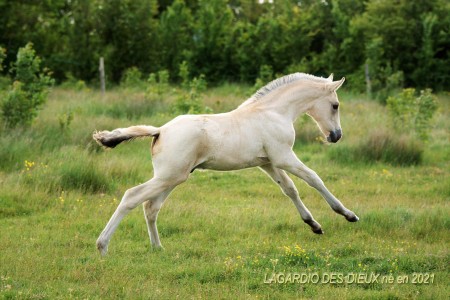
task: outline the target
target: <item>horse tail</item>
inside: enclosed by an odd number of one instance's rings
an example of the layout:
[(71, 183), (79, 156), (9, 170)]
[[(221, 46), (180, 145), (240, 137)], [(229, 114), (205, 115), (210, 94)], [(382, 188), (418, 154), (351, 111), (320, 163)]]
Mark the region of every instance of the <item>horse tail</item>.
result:
[(119, 128), (112, 131), (106, 131), (94, 132), (93, 138), (96, 142), (102, 146), (109, 148), (113, 148), (119, 144), (124, 141), (131, 140), (135, 138), (152, 136), (153, 137), (158, 137), (160, 133), (160, 128), (155, 127), (151, 126), (141, 125), (136, 126), (132, 126), (127, 128)]

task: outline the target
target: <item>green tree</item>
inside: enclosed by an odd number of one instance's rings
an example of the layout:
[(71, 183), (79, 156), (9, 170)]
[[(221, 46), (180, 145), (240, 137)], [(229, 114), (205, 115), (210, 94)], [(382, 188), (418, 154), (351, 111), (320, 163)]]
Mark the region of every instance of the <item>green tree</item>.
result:
[(159, 34), (161, 57), (162, 65), (172, 74), (177, 74), (180, 63), (187, 60), (192, 55), (193, 31), (193, 20), (191, 12), (183, 0), (175, 0), (162, 14), (160, 18)]
[(232, 48), (231, 37), (234, 17), (231, 9), (227, 4), (227, 0), (199, 0), (199, 8), (195, 14), (195, 20), (193, 42), (194, 50), (191, 56), (188, 60), (190, 65), (196, 68), (191, 68), (194, 76), (198, 76), (203, 73), (209, 79), (216, 80), (229, 78), (232, 71), (230, 67), (231, 63), (230, 61)]
[[(353, 31), (362, 33), (362, 42), (365, 46), (365, 56), (371, 66), (371, 72), (374, 78), (380, 81), (380, 87), (388, 81), (390, 76), (398, 77), (401, 71), (404, 76), (404, 83), (408, 86), (441, 86), (442, 79), (448, 79), (449, 74), (448, 51), (439, 51), (449, 45), (448, 30), (450, 7), (449, 3), (441, 0), (421, 1), (393, 1), (384, 0), (380, 1), (368, 1), (365, 12), (354, 17), (352, 21)], [(430, 62), (439, 63), (440, 68), (431, 70)], [(426, 74), (429, 79), (424, 79)], [(436, 19), (440, 20), (438, 25)]]
[(13, 66), (14, 78), (14, 83), (5, 100), (1, 105), (1, 109), (3, 118), (7, 127), (25, 126), (29, 126), (38, 113), (38, 111), (46, 101), (49, 86), (53, 84), (53, 79), (49, 76), (49, 72), (41, 69), (41, 60), (36, 54), (32, 44), (28, 43), (24, 48), (20, 48), (17, 55), (17, 59)]
[(156, 0), (111, 0), (109, 1), (102, 1), (102, 5), (98, 9), (97, 16), (100, 22), (97, 26), (103, 49), (103, 55), (107, 64), (107, 68), (110, 78), (115, 82), (119, 81), (124, 71), (130, 67), (134, 66), (138, 66), (141, 72), (146, 73), (160, 69), (157, 38), (158, 23), (155, 17), (157, 13), (157, 4)]
[(392, 117), (395, 129), (404, 131), (406, 129), (414, 134), (416, 138), (426, 141), (429, 137), (429, 130), (431, 127), (431, 121), (437, 109), (437, 105), (436, 100), (430, 89), (422, 90), (418, 96), (416, 96), (416, 91), (412, 87), (404, 90), (398, 95), (389, 97), (387, 100), (387, 107)]

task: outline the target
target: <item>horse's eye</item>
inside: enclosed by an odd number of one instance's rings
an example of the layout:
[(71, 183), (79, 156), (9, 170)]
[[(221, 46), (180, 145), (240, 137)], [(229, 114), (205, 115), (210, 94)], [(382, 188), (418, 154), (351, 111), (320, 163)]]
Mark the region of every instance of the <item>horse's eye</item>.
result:
[(332, 106), (334, 110), (337, 110), (339, 108), (339, 104), (333, 104)]

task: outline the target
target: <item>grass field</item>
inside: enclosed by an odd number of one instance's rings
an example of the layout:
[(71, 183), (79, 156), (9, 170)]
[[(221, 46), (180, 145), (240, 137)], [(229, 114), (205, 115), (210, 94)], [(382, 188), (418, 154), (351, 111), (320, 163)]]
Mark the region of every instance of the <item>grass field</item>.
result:
[[(158, 224), (164, 251), (151, 250), (142, 209), (136, 209), (123, 220), (111, 241), (108, 254), (101, 258), (95, 246), (96, 239), (116, 207), (126, 189), (152, 178), (152, 167), (148, 140), (139, 140), (124, 144), (111, 151), (104, 151), (92, 142), (91, 135), (95, 129), (110, 129), (138, 124), (161, 125), (173, 117), (168, 111), (175, 97), (169, 92), (165, 100), (148, 103), (142, 91), (121, 89), (108, 92), (104, 97), (90, 90), (74, 91), (56, 88), (51, 92), (49, 101), (31, 129), (0, 132), (0, 299), (41, 299), (257, 299), (449, 299), (450, 197), (450, 95), (441, 95), (430, 142), (426, 146), (422, 164), (404, 167), (381, 163), (341, 162), (331, 152), (356, 144), (372, 131), (388, 127), (389, 120), (385, 108), (377, 103), (342, 91), (340, 97), (342, 104), (341, 121), (345, 135), (342, 141), (335, 145), (322, 144), (314, 138), (320, 134), (312, 121), (298, 120), (299, 142), (294, 146), (299, 158), (318, 173), (332, 192), (360, 217), (360, 222), (350, 223), (333, 212), (317, 192), (298, 179), (293, 178), (303, 200), (325, 231), (325, 235), (315, 235), (301, 220), (293, 204), (266, 175), (257, 169), (229, 172), (195, 171), (187, 182), (176, 189), (169, 197), (159, 215)], [(226, 85), (207, 90), (205, 103), (216, 112), (231, 110), (248, 96), (248, 86)]]

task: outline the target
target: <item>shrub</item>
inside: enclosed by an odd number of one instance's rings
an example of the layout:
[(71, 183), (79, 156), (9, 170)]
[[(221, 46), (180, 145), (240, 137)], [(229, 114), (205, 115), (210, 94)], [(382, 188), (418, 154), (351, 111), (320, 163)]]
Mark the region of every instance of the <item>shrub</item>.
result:
[(46, 102), (48, 91), (48, 87), (53, 84), (53, 79), (50, 78), (48, 70), (41, 70), (40, 66), (41, 62), (40, 58), (36, 55), (30, 42), (24, 48), (20, 48), (17, 55), (17, 60), (13, 65), (13, 69), (15, 76), (13, 85), (5, 100), (1, 105), (2, 115), (5, 121), (6, 126), (10, 128), (18, 126), (29, 126), (37, 115), (40, 108)]
[(136, 67), (132, 67), (127, 69), (126, 69), (123, 74), (121, 80), (120, 85), (124, 87), (133, 88), (142, 85), (142, 74), (140, 70)]
[(190, 114), (207, 113), (211, 113), (212, 109), (208, 107), (203, 105), (202, 101), (203, 97), (202, 93), (203, 94), (207, 87), (207, 83), (203, 74), (190, 80), (189, 79), (189, 70), (186, 62), (180, 63), (179, 75), (183, 82), (181, 83), (183, 90), (181, 94), (177, 99), (174, 105), (173, 109), (176, 114)]
[(67, 89), (73, 89), (71, 90), (81, 91), (86, 90), (88, 89), (85, 81), (78, 79), (75, 78), (71, 73), (67, 73), (66, 75), (67, 79), (62, 83), (61, 83), (60, 87)]
[(180, 64), (179, 69), (179, 76), (181, 79), (181, 85), (184, 89), (188, 89), (189, 87), (189, 71), (188, 66), (186, 61), (184, 61)]
[(160, 70), (157, 74), (153, 73), (150, 74), (148, 80), (147, 79), (148, 87), (146, 93), (146, 98), (150, 99), (151, 100), (161, 100), (161, 95), (162, 97), (163, 93), (167, 92), (169, 88), (169, 72), (166, 70)]
[(74, 116), (73, 111), (70, 110), (66, 113), (64, 113), (58, 117), (58, 118), (60, 129), (63, 132), (67, 130), (69, 130), (70, 124), (72, 123)]
[(202, 73), (199, 77), (195, 77), (188, 85), (188, 89), (183, 91), (181, 95), (177, 99), (175, 103), (174, 108), (175, 113), (180, 114), (191, 114), (208, 113), (212, 113), (212, 109), (202, 104), (203, 97), (202, 93), (206, 90), (207, 85), (205, 77)]
[(432, 118), (437, 109), (437, 106), (435, 98), (432, 94), (430, 89), (420, 91), (420, 95), (417, 97), (415, 96), (416, 92), (415, 89), (410, 88), (408, 89), (404, 89), (398, 96), (392, 96), (387, 99), (387, 107), (392, 117), (394, 127), (396, 130), (409, 131), (417, 138), (427, 141), (429, 137), (428, 131), (430, 130)]

